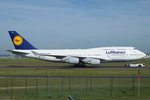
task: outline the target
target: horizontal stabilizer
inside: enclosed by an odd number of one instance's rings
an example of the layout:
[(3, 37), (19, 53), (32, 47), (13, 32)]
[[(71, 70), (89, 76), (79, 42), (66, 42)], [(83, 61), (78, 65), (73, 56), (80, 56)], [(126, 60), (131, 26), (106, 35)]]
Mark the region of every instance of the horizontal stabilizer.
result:
[(12, 53), (18, 55), (29, 54), (27, 53), (18, 51), (10, 50), (5, 50)]

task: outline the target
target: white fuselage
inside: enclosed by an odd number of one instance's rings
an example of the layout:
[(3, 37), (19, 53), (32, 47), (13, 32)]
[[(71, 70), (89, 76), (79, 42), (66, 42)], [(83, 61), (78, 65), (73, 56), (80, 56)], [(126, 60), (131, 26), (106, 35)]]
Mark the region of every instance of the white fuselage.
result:
[(115, 61), (130, 61), (140, 59), (146, 56), (145, 53), (142, 52), (138, 50), (133, 47), (100, 47), (100, 48), (82, 49), (69, 49), (51, 50), (12, 50), (17, 52), (24, 53), (21, 55), (28, 57), (39, 59), (55, 62), (64, 62), (76, 64), (79, 62), (82, 62), (92, 64), (100, 64), (100, 62)]

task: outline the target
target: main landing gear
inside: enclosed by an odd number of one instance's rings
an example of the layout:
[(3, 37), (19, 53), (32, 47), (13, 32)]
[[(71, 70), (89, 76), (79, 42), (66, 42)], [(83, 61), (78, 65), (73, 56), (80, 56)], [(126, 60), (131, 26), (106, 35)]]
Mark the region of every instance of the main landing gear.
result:
[(78, 67), (86, 67), (86, 64), (84, 63), (78, 63), (80, 64), (76, 64), (73, 66)]

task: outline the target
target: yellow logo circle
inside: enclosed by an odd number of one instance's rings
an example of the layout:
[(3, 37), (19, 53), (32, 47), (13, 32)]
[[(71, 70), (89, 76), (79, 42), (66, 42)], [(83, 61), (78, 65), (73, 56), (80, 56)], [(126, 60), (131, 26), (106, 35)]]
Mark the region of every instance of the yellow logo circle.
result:
[(15, 36), (13, 40), (13, 43), (18, 46), (22, 44), (23, 42), (23, 38), (20, 36)]

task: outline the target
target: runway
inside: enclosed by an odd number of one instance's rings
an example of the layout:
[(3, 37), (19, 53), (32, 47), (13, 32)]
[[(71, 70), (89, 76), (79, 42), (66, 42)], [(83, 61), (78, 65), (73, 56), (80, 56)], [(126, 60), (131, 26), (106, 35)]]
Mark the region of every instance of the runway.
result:
[[(100, 68), (104, 69), (102, 68), (111, 69), (127, 69), (126, 67), (122, 66), (90, 66), (84, 67), (70, 66), (0, 66), (0, 69), (8, 69), (6, 68), (15, 69), (68, 69), (81, 68), (95, 68), (102, 69)], [(143, 67), (145, 68), (140, 68), (143, 69), (150, 69), (150, 67)], [(129, 69), (136, 69), (138, 68), (127, 68)]]

